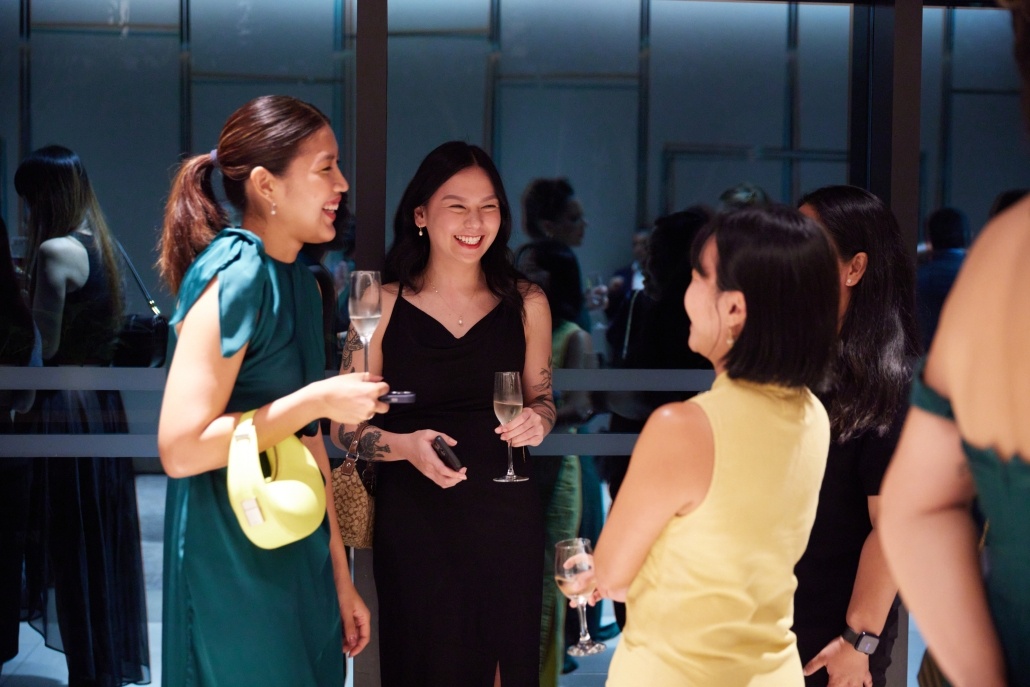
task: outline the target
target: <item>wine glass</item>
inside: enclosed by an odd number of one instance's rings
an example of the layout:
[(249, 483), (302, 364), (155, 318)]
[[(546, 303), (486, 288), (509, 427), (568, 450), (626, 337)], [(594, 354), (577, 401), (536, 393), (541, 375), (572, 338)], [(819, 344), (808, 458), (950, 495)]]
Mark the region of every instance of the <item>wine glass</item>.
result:
[(379, 271), (357, 270), (350, 274), (349, 311), (350, 321), (361, 341), (364, 348), (364, 372), (368, 374), (369, 368), (368, 346), (370, 339), (379, 323), (381, 316), (381, 286), (380, 275)]
[(585, 537), (558, 541), (555, 546), (555, 577), (558, 588), (567, 598), (576, 602), (579, 616), (580, 634), (579, 642), (575, 645), (568, 647), (567, 653), (572, 656), (585, 656), (603, 652), (606, 648), (605, 644), (592, 640), (587, 629), (586, 606), (596, 587), (592, 551), (590, 540)]
[[(521, 413), (523, 404), (523, 393), (520, 373), (516, 371), (495, 372), (494, 385), (493, 406), (495, 414), (501, 425), (509, 422)], [(527, 481), (527, 477), (519, 476), (514, 473), (511, 445), (511, 441), (507, 441), (508, 463), (507, 472), (503, 477), (494, 478), (494, 482), (518, 482)]]

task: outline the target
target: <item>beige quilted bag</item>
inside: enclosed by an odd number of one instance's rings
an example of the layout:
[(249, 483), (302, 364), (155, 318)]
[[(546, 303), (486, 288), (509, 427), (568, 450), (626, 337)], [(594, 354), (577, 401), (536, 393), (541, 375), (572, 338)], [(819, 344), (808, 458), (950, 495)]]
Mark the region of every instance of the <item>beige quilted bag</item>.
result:
[(332, 470), (332, 483), (335, 508), (340, 531), (344, 544), (353, 548), (371, 548), (373, 537), (375, 504), (374, 500), (375, 482), (375, 468), (373, 460), (359, 461), (357, 451), (361, 435), (367, 425), (363, 423), (357, 429), (343, 464)]

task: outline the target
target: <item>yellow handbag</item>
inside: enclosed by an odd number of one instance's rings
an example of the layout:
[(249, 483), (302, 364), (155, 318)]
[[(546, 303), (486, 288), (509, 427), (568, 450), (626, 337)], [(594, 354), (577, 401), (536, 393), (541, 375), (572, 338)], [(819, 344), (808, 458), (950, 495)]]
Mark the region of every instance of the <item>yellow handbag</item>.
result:
[(243, 414), (232, 435), (227, 472), (227, 487), (231, 506), (246, 536), (257, 546), (264, 549), (274, 549), (305, 538), (319, 527), (326, 515), (326, 494), (322, 475), (311, 453), (297, 437), (291, 435), (265, 452), (272, 475), (266, 477), (262, 468), (253, 421), (254, 410)]

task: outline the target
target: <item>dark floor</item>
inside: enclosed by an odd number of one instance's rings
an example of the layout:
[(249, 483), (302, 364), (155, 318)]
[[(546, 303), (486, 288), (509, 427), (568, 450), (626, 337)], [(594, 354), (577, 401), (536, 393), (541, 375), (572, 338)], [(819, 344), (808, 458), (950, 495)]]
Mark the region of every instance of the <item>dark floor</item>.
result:
[[(144, 568), (146, 580), (152, 677), (152, 685), (161, 686), (161, 616), (162, 548), (164, 506), (166, 477), (159, 475), (142, 475), (137, 478), (137, 491), (140, 514)], [(3, 665), (0, 687), (67, 687), (67, 675), (63, 654), (45, 647), (39, 634), (23, 623), (20, 638), (20, 651), (15, 659)], [(596, 656), (578, 659), (580, 667), (576, 671), (561, 678), (559, 687), (603, 687), (610, 659), (619, 639), (617, 637), (607, 642), (608, 650)], [(909, 657), (921, 656), (925, 645), (912, 625), (909, 642)], [(908, 686), (916, 686), (915, 671), (917, 663), (910, 658)], [(613, 622), (609, 604), (602, 622)]]

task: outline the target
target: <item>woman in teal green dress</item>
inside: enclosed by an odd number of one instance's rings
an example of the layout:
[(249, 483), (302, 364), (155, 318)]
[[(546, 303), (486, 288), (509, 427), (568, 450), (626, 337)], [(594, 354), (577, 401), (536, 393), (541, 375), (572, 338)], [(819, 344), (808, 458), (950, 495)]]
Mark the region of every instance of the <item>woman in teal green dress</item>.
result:
[[(883, 550), (902, 596), (941, 671), (957, 687), (988, 687), (1030, 685), (1030, 422), (1030, 311), (1025, 302), (1030, 289), (1030, 199), (1023, 199), (992, 219), (977, 238), (947, 299), (925, 363), (913, 379), (912, 406), (882, 489)], [(1016, 62), (1023, 80), (1023, 112), (1030, 116), (1030, 1), (1011, 0)], [(983, 537), (970, 512), (974, 498), (987, 523)]]
[[(159, 453), (169, 479), (165, 534), (162, 671), (166, 685), (328, 686), (342, 683), (344, 654), (360, 652), (369, 640), (369, 612), (351, 582), (335, 518), (327, 518), (309, 537), (276, 549), (259, 549), (245, 537), (228, 502), (225, 471), (231, 434), (241, 413), (252, 410), (261, 449), (299, 432), (328, 481), (328, 462), (317, 421), (321, 416), (352, 424), (389, 409), (377, 399), (389, 390), (386, 384), (351, 374), (324, 380), (320, 297), (313, 276), (296, 258), (303, 243), (322, 243), (334, 237), (333, 223), (348, 185), (338, 168), (338, 147), (326, 117), (311, 105), (283, 96), (263, 96), (244, 105), (227, 119), (215, 151), (186, 160), (177, 174), (166, 209), (159, 266), (177, 301), (172, 321), (179, 337), (166, 384), (158, 433)], [(243, 228), (227, 228), (228, 218), (212, 193), (212, 174), (220, 169), (226, 196), (240, 213)], [(332, 490), (327, 489), (327, 511), (333, 513)]]

